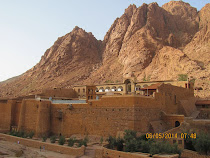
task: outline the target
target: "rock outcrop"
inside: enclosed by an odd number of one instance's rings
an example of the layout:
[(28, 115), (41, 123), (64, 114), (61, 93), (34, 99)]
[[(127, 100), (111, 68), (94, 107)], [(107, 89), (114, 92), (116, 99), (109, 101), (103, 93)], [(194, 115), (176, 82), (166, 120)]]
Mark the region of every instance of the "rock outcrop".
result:
[(151, 80), (160, 80), (177, 79), (178, 74), (188, 74), (188, 76), (196, 79), (196, 86), (200, 86), (209, 93), (203, 93), (201, 97), (210, 97), (208, 80), (210, 76), (210, 34), (209, 30), (210, 26), (210, 3), (203, 8), (199, 12), (188, 4), (180, 1), (172, 1), (159, 7), (157, 3), (145, 4), (137, 8), (135, 5), (131, 5), (127, 8), (122, 16), (116, 19), (106, 34), (103, 41), (99, 41), (90, 33), (86, 32), (80, 28), (76, 27), (73, 31), (58, 39), (51, 48), (46, 51), (39, 63), (25, 73), (13, 79), (0, 83), (0, 97), (11, 97), (30, 94), (28, 93), (37, 93), (47, 88), (58, 87), (70, 87), (76, 84), (93, 84), (103, 83), (106, 81), (122, 81), (122, 77), (133, 71), (140, 82), (145, 77)]

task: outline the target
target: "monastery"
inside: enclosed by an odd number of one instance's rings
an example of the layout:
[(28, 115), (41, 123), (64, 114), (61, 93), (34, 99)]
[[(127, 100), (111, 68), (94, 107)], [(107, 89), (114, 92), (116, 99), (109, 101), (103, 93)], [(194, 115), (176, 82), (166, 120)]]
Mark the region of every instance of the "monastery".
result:
[[(25, 131), (27, 132), (34, 131), (36, 136), (51, 135), (63, 135), (68, 137), (74, 134), (108, 136), (110, 135), (115, 136), (126, 129), (131, 129), (143, 134), (150, 132), (151, 133), (162, 133), (170, 130), (184, 130), (180, 127), (190, 127), (190, 129), (209, 131), (209, 121), (202, 121), (204, 115), (209, 120), (209, 114), (206, 115), (206, 110), (198, 110), (195, 105), (196, 99), (194, 95), (193, 83), (186, 81), (166, 81), (144, 82), (137, 82), (133, 76), (124, 79), (123, 83), (113, 83), (101, 85), (96, 85), (76, 86), (72, 89), (65, 89), (55, 88), (51, 90), (45, 90), (42, 94), (11, 99), (4, 99), (0, 100), (0, 132), (7, 132), (11, 130)], [(181, 141), (178, 144), (183, 145)], [(199, 116), (200, 120), (197, 119)]]

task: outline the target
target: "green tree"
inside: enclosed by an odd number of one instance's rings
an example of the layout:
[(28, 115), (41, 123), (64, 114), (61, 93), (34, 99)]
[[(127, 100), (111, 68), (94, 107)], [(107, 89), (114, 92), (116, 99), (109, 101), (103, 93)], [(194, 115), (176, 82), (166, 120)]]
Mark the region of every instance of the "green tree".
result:
[(114, 148), (116, 145), (116, 138), (111, 136), (109, 136), (107, 140), (108, 142), (108, 148), (110, 149), (114, 149)]
[(118, 137), (116, 140), (117, 150), (119, 151), (123, 151), (123, 146), (124, 140), (122, 138)]
[(206, 133), (200, 133), (197, 138), (193, 140), (193, 144), (197, 152), (208, 155), (209, 152), (210, 154), (210, 134)]

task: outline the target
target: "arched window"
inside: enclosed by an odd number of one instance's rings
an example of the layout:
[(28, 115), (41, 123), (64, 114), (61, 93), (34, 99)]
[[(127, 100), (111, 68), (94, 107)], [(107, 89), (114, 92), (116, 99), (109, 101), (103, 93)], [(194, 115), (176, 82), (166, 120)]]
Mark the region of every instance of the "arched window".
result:
[(99, 92), (98, 88), (96, 88), (95, 92)]
[(110, 87), (106, 87), (105, 92), (108, 92), (110, 89)]
[(102, 87), (100, 87), (99, 90), (99, 92), (104, 92), (104, 88)]
[(113, 86), (111, 90), (112, 91), (116, 91), (116, 89), (117, 91), (116, 86)]
[(121, 86), (119, 86), (118, 89), (118, 91), (123, 91), (123, 87)]
[(136, 91), (140, 91), (141, 87), (142, 86), (137, 85), (135, 88)]

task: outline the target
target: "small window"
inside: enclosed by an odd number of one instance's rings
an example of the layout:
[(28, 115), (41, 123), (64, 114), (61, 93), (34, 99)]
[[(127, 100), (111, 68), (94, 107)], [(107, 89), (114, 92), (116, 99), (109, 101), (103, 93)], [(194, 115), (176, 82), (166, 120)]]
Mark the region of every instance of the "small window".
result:
[(180, 126), (180, 122), (178, 121), (175, 122), (175, 127), (176, 127)]
[(177, 143), (176, 142), (176, 140), (173, 140), (173, 144)]
[(182, 144), (182, 140), (178, 140), (178, 144)]
[(80, 93), (80, 89), (78, 89), (78, 93)]
[(83, 88), (83, 93), (85, 93), (85, 88)]

